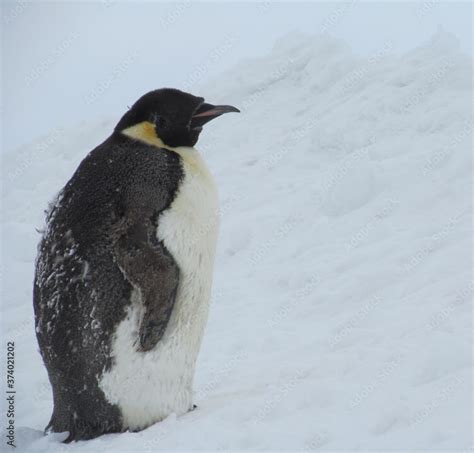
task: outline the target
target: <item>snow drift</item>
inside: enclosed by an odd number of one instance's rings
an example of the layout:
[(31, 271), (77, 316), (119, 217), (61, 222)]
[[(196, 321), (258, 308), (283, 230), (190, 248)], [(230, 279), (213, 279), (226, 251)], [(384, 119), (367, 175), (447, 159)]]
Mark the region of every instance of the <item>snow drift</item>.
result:
[(197, 410), (180, 418), (172, 417), (142, 432), (103, 436), (96, 440), (63, 446), (63, 434), (41, 436), (52, 409), (51, 393), (34, 334), (31, 291), (36, 247), (47, 203), (66, 182), (86, 153), (110, 134), (114, 121), (93, 125), (82, 124), (68, 131), (54, 130), (33, 144), (3, 156), (3, 339), (16, 342), (16, 406), (17, 445), (25, 451), (218, 450), (407, 450), (468, 449), (471, 444), (472, 331), (471, 210), (472, 59), (459, 54), (455, 38), (441, 31), (427, 44), (401, 56), (394, 54), (392, 42), (383, 42), (369, 58), (356, 57), (347, 44), (329, 38), (292, 35), (278, 42), (269, 56), (247, 61), (203, 87), (189, 89), (212, 102), (239, 105), (241, 116), (219, 119), (205, 130), (199, 145), (220, 187), (222, 221), (210, 319), (198, 364), (195, 385)]

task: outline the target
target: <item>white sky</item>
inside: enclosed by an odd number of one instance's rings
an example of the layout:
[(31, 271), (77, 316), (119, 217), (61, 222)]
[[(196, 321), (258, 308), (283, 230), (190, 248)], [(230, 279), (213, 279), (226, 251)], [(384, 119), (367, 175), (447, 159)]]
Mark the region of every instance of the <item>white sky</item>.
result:
[[(248, 56), (257, 56), (268, 52), (277, 38), (295, 30), (318, 34), (323, 30), (348, 42), (358, 54), (367, 54), (379, 48), (381, 42), (391, 38), (395, 51), (405, 51), (429, 39), (440, 25), (457, 36), (464, 51), (472, 55), (472, 2), (409, 1), (403, 2), (275, 2), (254, 3), (250, 2), (122, 2), (111, 0), (92, 2), (37, 2), (33, 4), (16, 1), (2, 0), (2, 105), (3, 151), (24, 144), (56, 127), (74, 126), (84, 120), (92, 121), (114, 116), (118, 119), (139, 96), (152, 89), (167, 86), (187, 89), (197, 77), (202, 82)], [(215, 52), (219, 53), (218, 62), (212, 62)]]

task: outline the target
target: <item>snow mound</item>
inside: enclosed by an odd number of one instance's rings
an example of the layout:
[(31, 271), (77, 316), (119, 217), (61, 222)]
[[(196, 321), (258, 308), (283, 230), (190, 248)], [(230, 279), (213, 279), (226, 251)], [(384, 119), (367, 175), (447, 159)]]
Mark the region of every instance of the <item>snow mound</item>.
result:
[(294, 35), (281, 39), (267, 57), (246, 61), (195, 92), (210, 101), (240, 106), (242, 114), (217, 120), (205, 130), (199, 146), (213, 171), (221, 193), (222, 221), (211, 312), (195, 382), (197, 410), (182, 417), (172, 417), (139, 433), (125, 433), (65, 446), (59, 443), (64, 435), (40, 436), (50, 416), (52, 401), (47, 376), (37, 350), (33, 325), (31, 285), (38, 233), (47, 203), (69, 178), (86, 153), (108, 136), (114, 124), (82, 125), (70, 131), (55, 131), (32, 145), (3, 156), (3, 314), (5, 338), (16, 344), (17, 443), (24, 451), (251, 450), (439, 450), (469, 449), (472, 442), (472, 317), (471, 219), (472, 59), (459, 53), (455, 37), (440, 30), (428, 43), (403, 55), (394, 55), (392, 42), (385, 42), (366, 59), (354, 56), (348, 44), (329, 38)]

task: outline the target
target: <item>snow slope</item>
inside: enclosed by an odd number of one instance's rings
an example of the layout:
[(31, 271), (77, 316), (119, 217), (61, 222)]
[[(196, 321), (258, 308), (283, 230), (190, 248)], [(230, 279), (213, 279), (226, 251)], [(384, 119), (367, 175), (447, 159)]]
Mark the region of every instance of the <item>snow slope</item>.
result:
[(347, 44), (329, 38), (292, 35), (278, 42), (270, 56), (244, 62), (206, 86), (191, 89), (210, 101), (239, 105), (243, 113), (214, 121), (203, 133), (200, 147), (216, 177), (221, 193), (222, 221), (211, 313), (198, 364), (195, 385), (197, 410), (178, 419), (172, 416), (142, 432), (105, 436), (91, 441), (62, 446), (63, 434), (41, 436), (53, 406), (47, 376), (37, 350), (32, 318), (31, 287), (38, 232), (48, 200), (63, 186), (86, 153), (109, 134), (114, 124), (80, 125), (71, 131), (55, 131), (28, 147), (3, 156), (3, 339), (16, 341), (17, 443), (21, 451), (289, 450), (389, 450), (412, 451), (459, 450), (472, 451), (472, 305), (471, 220), (472, 60), (458, 52), (455, 37), (440, 31), (425, 45), (401, 56), (393, 55), (391, 42), (382, 43), (368, 59), (356, 58)]

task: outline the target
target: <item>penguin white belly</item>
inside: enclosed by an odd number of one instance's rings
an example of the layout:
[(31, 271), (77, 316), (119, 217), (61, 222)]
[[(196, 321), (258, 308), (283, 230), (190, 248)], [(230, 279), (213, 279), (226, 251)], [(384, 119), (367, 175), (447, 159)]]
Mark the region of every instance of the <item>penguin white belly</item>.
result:
[(180, 268), (180, 279), (173, 312), (162, 340), (150, 352), (137, 352), (138, 328), (144, 311), (138, 292), (134, 291), (127, 316), (119, 325), (115, 333), (112, 349), (114, 363), (109, 371), (105, 372), (100, 379), (100, 386), (111, 403), (117, 404), (122, 413), (124, 427), (133, 430), (144, 428), (163, 419), (172, 413), (182, 415), (192, 408), (192, 391), (195, 365), (207, 320), (212, 282), (213, 268), (219, 221), (219, 211), (217, 190), (212, 177), (199, 153), (193, 148), (180, 147), (172, 149), (183, 157), (184, 178), (170, 207), (159, 216), (157, 236), (162, 240)]

